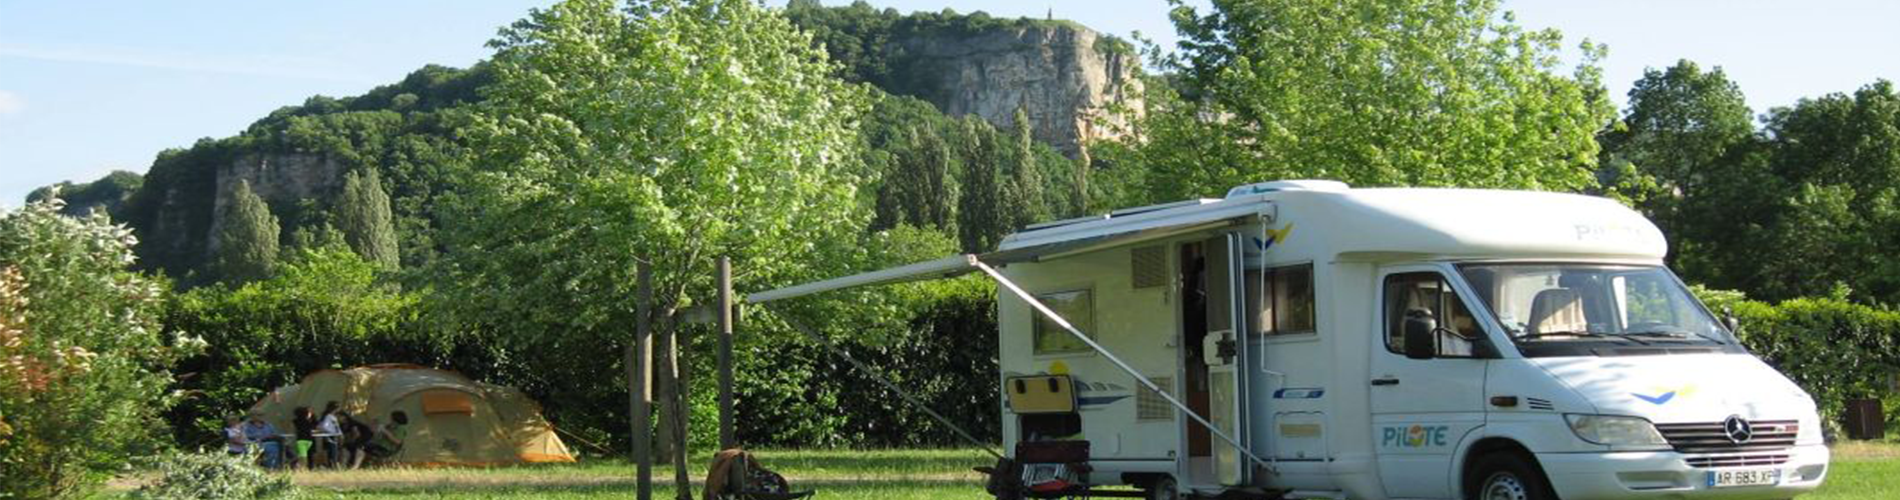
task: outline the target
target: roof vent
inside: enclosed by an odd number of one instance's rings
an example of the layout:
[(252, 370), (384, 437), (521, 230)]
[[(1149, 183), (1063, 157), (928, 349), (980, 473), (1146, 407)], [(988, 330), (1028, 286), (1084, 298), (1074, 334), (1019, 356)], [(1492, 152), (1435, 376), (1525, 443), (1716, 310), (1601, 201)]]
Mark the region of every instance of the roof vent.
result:
[(1309, 191), (1338, 192), (1350, 189), (1348, 185), (1342, 182), (1329, 180), (1284, 180), (1252, 184), (1235, 187), (1228, 192), (1226, 198), (1232, 198), (1238, 196), (1279, 191)]

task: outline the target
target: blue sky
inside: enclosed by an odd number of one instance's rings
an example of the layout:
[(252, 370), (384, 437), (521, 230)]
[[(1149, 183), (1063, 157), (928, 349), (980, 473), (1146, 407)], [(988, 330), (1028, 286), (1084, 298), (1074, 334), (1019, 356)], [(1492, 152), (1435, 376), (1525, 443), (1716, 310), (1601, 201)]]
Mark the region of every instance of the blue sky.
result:
[[(312, 94), (355, 95), (430, 63), (465, 66), (489, 54), (483, 44), (501, 27), (548, 1), (340, 0), (301, 3), (216, 0), (161, 2), (71, 0), (52, 2), (0, 0), (0, 206), (17, 206), (30, 189), (63, 180), (92, 180), (115, 168), (143, 172), (159, 150), (188, 146), (199, 138), (230, 136), (277, 107), (299, 103)], [(1525, 27), (1556, 27), (1573, 39), (1588, 38), (1611, 45), (1605, 66), (1609, 86), (1619, 100), (1645, 67), (1664, 67), (1682, 57), (1726, 68), (1757, 112), (1823, 93), (1849, 91), (1880, 78), (1900, 78), (1900, 31), (1890, 26), (1900, 15), (1900, 2), (1831, 0), (1796, 2), (1760, 0), (1505, 0)], [(902, 10), (984, 10), (994, 15), (1068, 18), (1116, 35), (1138, 30), (1166, 46), (1174, 41), (1165, 0), (871, 0), (872, 4)]]

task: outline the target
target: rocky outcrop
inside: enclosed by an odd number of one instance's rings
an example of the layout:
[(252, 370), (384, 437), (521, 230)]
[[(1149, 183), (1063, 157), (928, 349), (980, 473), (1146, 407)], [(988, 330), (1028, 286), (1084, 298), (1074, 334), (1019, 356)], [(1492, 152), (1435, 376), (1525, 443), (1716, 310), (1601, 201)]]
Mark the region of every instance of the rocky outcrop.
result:
[(253, 154), (244, 156), (218, 170), (210, 229), (206, 236), (208, 249), (215, 251), (219, 244), (217, 230), (230, 204), (233, 191), (240, 181), (246, 181), (259, 197), (274, 205), (280, 206), (306, 199), (325, 200), (340, 191), (346, 167), (328, 156), (304, 154)]
[(902, 78), (916, 84), (909, 87), (950, 115), (974, 114), (999, 127), (1012, 127), (1017, 108), (1024, 108), (1034, 129), (1034, 137), (1073, 157), (1085, 157), (1088, 140), (1109, 137), (1132, 116), (1110, 112), (1117, 108), (1140, 109), (1133, 100), (1140, 94), (1139, 59), (1125, 44), (1070, 22), (1039, 22), (1031, 25), (967, 33), (945, 30), (932, 34), (892, 41), (889, 49), (911, 61)]

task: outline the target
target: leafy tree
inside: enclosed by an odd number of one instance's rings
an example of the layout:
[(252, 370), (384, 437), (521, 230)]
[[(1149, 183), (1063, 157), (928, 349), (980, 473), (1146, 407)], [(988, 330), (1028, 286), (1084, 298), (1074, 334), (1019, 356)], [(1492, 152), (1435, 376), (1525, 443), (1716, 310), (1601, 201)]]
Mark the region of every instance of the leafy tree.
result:
[(251, 190), (248, 181), (240, 180), (232, 192), (230, 205), (218, 227), (217, 266), (221, 279), (230, 282), (252, 281), (268, 277), (278, 257), (280, 232), (278, 219), (270, 213), (269, 206)]
[(164, 283), (126, 270), (133, 261), (131, 232), (111, 223), (103, 212), (80, 219), (59, 214), (63, 203), (54, 198), (0, 214), (0, 498), (57, 498), (77, 496), (107, 475), (120, 471), (127, 457), (150, 453), (160, 445), (154, 439), (158, 412), (172, 401), (166, 389), (172, 378), (163, 368), (178, 350), (200, 346), (188, 340), (160, 341), (157, 314), (165, 293)]
[(1672, 243), (1671, 254), (1677, 268), (1692, 280), (1731, 288), (1745, 284), (1734, 268), (1745, 264), (1732, 252), (1759, 240), (1760, 222), (1771, 216), (1772, 204), (1759, 202), (1764, 195), (1773, 200), (1777, 185), (1761, 152), (1763, 142), (1755, 130), (1752, 115), (1739, 88), (1718, 68), (1705, 72), (1696, 63), (1684, 60), (1664, 70), (1650, 69), (1633, 85), (1624, 117), (1598, 138), (1603, 145), (1600, 178), (1612, 194), (1628, 199), (1661, 227)]
[(619, 429), (624, 409), (619, 386), (595, 364), (572, 363), (625, 344), (633, 317), (635, 270), (639, 263), (651, 265), (661, 319), (683, 306), (712, 301), (712, 259), (731, 256), (740, 290), (754, 290), (812, 275), (816, 266), (848, 261), (864, 219), (855, 192), (860, 171), (855, 122), (868, 103), (865, 90), (827, 77), (830, 66), (808, 37), (772, 12), (745, 0), (634, 1), (622, 7), (606, 0), (570, 0), (532, 13), (495, 39), (494, 81), (469, 130), (483, 154), (450, 225), (443, 306), (470, 332), (492, 332), (492, 343), (513, 353), (514, 384), (574, 410), (568, 426)]
[(1771, 138), (1769, 167), (1778, 183), (1757, 187), (1770, 195), (1755, 198), (1782, 201), (1770, 214), (1772, 219), (1758, 221), (1771, 244), (1738, 244), (1723, 249), (1747, 255), (1733, 265), (1734, 272), (1753, 271), (1749, 291), (1771, 300), (1823, 294), (1844, 284), (1858, 299), (1900, 304), (1900, 261), (1884, 250), (1900, 245), (1900, 154), (1900, 97), (1891, 83), (1883, 80), (1866, 86), (1851, 94), (1838, 93), (1801, 101), (1794, 106), (1770, 111), (1765, 132)]
[(1330, 178), (1362, 185), (1446, 185), (1576, 190), (1591, 186), (1597, 151), (1594, 135), (1612, 115), (1594, 61), (1601, 48), (1585, 44), (1585, 61), (1570, 75), (1556, 74), (1561, 34), (1553, 30), (1525, 31), (1492, 0), (1356, 0), (1337, 2), (1215, 0), (1211, 12), (1178, 5), (1171, 15), (1182, 36), (1178, 58), (1168, 65), (1181, 72), (1180, 96), (1162, 96), (1150, 102), (1142, 155), (1130, 159), (1147, 166), (1145, 178), (1152, 197), (1171, 199), (1217, 194), (1234, 185), (1266, 179), (1311, 177)]
[(1668, 197), (1678, 199), (1693, 196), (1701, 185), (1715, 177), (1710, 170), (1726, 157), (1731, 149), (1752, 139), (1754, 135), (1753, 116), (1740, 89), (1719, 67), (1705, 72), (1695, 62), (1683, 60), (1664, 70), (1648, 69), (1642, 78), (1636, 81), (1628, 95), (1628, 111), (1617, 126), (1600, 137), (1605, 157), (1631, 161), (1642, 173), (1660, 178)]
[(395, 269), (399, 263), (397, 236), (391, 214), (389, 197), (383, 189), (379, 176), (373, 169), (365, 173), (349, 172), (345, 177), (343, 192), (337, 203), (337, 223), (344, 238), (355, 251), (369, 261), (385, 269)]

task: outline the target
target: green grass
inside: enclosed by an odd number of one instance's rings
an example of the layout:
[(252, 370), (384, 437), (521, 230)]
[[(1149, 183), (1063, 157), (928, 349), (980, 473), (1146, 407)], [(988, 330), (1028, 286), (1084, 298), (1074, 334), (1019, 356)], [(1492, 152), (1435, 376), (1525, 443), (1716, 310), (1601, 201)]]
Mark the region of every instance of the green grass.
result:
[[(561, 499), (630, 498), (634, 486), (632, 465), (622, 460), (597, 460), (576, 464), (555, 464), (479, 469), (384, 469), (338, 472), (298, 472), (291, 476), (312, 498), (425, 499), (477, 499), (542, 498)], [(819, 499), (971, 500), (988, 499), (982, 488), (982, 477), (970, 467), (989, 464), (992, 459), (982, 451), (966, 449), (943, 450), (770, 450), (755, 452), (763, 463), (789, 477), (796, 489), (817, 489)], [(1853, 443), (1837, 445), (1827, 482), (1816, 493), (1801, 497), (1805, 500), (1900, 499), (1900, 445)], [(672, 499), (672, 468), (655, 467), (655, 499)], [(702, 479), (710, 456), (695, 456), (689, 463), (694, 482)], [(697, 499), (700, 485), (695, 482), (694, 495)]]
[[(598, 460), (577, 464), (552, 464), (482, 469), (384, 469), (338, 472), (322, 471), (293, 473), (293, 479), (315, 497), (346, 496), (350, 498), (403, 499), (551, 498), (560, 499), (628, 498), (634, 487), (632, 463), (616, 460)], [(985, 499), (980, 476), (970, 468), (989, 464), (994, 460), (982, 451), (963, 449), (941, 450), (768, 450), (754, 452), (765, 465), (787, 476), (795, 488), (819, 490), (818, 499), (907, 499), (924, 500)], [(673, 473), (671, 466), (655, 466), (655, 498), (672, 498)], [(696, 499), (710, 456), (699, 455), (688, 461)]]
[(1834, 447), (1829, 472), (1821, 488), (1811, 494), (1803, 496), (1802, 500), (1834, 500), (1885, 499), (1900, 498), (1900, 444), (1844, 443)]

